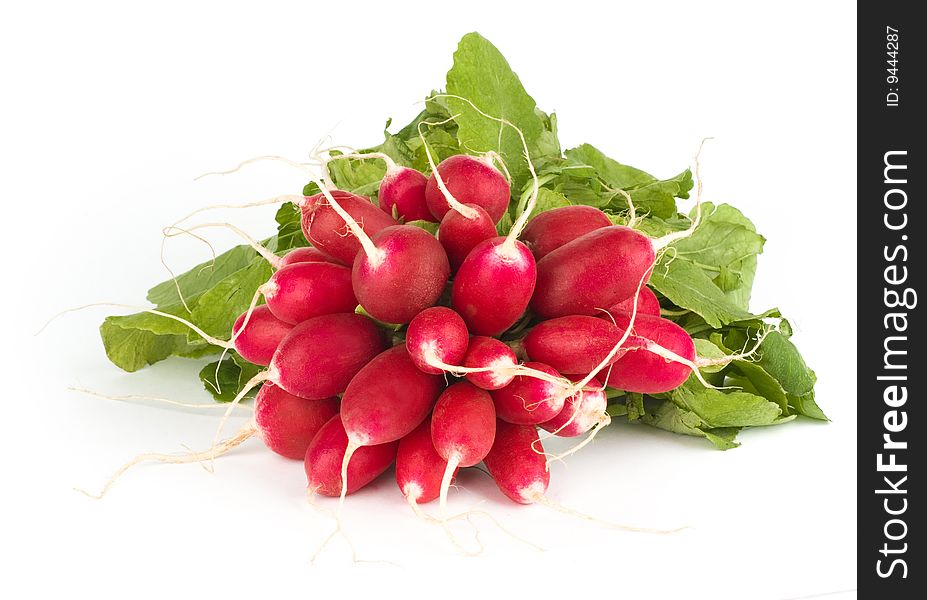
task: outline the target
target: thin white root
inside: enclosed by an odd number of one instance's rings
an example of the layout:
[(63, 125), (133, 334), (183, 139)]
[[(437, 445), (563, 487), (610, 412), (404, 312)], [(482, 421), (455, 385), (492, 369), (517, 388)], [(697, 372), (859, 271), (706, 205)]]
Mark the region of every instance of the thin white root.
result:
[(428, 99), (443, 98), (452, 98), (465, 102), (483, 117), (512, 128), (517, 134), (522, 142), (524, 155), (533, 183), (532, 191), (524, 211), (518, 216), (507, 237), (504, 245), (511, 249), (526, 225), (536, 204), (540, 186), (533, 162), (530, 156), (530, 151), (523, 133), (516, 125), (505, 119), (489, 115), (476, 106), (471, 100), (454, 94), (435, 94)]
[(348, 159), (349, 160), (360, 160), (379, 159), (385, 162), (388, 174), (397, 170), (398, 166), (394, 160), (389, 155), (380, 152), (360, 153), (353, 152), (334, 156), (328, 155), (324, 161), (326, 164), (336, 160)]
[(521, 365), (517, 365), (505, 367), (469, 367), (447, 364), (440, 360), (433, 352), (425, 359), (428, 365), (456, 376), (463, 376), (467, 374), (486, 373), (491, 373), (503, 376), (523, 376), (536, 378), (545, 381), (565, 390), (572, 389), (572, 382), (565, 378), (551, 375), (542, 371)]
[(703, 185), (700, 173), (700, 164), (699, 160), (705, 141), (713, 138), (708, 137), (702, 139), (697, 153), (694, 160), (695, 167), (696, 189), (697, 189), (696, 196), (695, 217), (687, 230), (670, 233), (660, 238), (653, 240), (653, 246), (656, 253), (673, 243), (689, 237), (693, 234), (700, 224), (702, 213), (702, 205), (701, 201), (702, 195)]
[(728, 355), (711, 359), (709, 358), (697, 358), (694, 362), (697, 367), (703, 367), (725, 365), (738, 360), (748, 360), (753, 358), (759, 350), (765, 338), (772, 330), (764, 330), (759, 335), (753, 347), (748, 351), (738, 354), (732, 355)]
[(233, 347), (230, 342), (213, 337), (189, 321), (175, 315), (147, 307), (126, 304), (101, 302), (88, 304), (82, 306), (66, 309), (51, 317), (34, 335), (39, 336), (50, 324), (62, 316), (71, 313), (94, 307), (104, 307), (119, 308), (149, 313), (176, 321), (181, 323), (188, 327), (208, 343), (223, 348), (230, 349)]
[(315, 490), (311, 488), (307, 488), (307, 500), (309, 505), (316, 511), (327, 515), (335, 521), (335, 528), (323, 541), (310, 558), (310, 565), (314, 565), (318, 558), (324, 550), (338, 534), (341, 534), (351, 553), (352, 560), (355, 564), (360, 562), (354, 545), (343, 529), (340, 513), (318, 505), (314, 500)]
[(645, 350), (663, 358), (669, 362), (675, 362), (689, 367), (692, 372), (702, 385), (708, 388), (719, 390), (728, 389), (736, 389), (731, 386), (724, 386), (720, 387), (712, 385), (706, 380), (699, 370), (699, 365), (657, 344), (651, 340), (642, 339), (642, 344), (639, 349)]
[(348, 445), (346, 448), (341, 467), (341, 488), (339, 497), (338, 514), (340, 514), (343, 508), (348, 487), (348, 468), (350, 460), (353, 455), (361, 446), (361, 445), (354, 441), (349, 441)]
[(547, 458), (545, 467), (549, 470), (551, 463), (564, 460), (565, 458), (574, 454), (592, 442), (596, 435), (603, 429), (611, 423), (611, 418), (606, 412), (598, 423), (592, 427), (588, 435), (582, 441), (563, 452), (555, 455), (544, 453)]
[(448, 461), (442, 479), (439, 498), (439, 502), (441, 517), (443, 521), (447, 521), (447, 503), (448, 491), (455, 473), (460, 462), (459, 456), (455, 454)]
[(539, 492), (531, 497), (532, 501), (571, 516), (598, 524), (609, 528), (638, 533), (659, 534), (673, 534), (688, 528), (690, 526), (684, 526), (672, 529), (661, 529), (630, 526), (606, 521), (566, 507), (549, 499), (542, 493)]
[[(131, 394), (129, 395), (111, 395), (76, 386), (69, 386), (67, 390), (105, 399), (128, 402), (137, 401), (143, 402), (148, 401), (158, 402), (184, 408), (203, 409), (226, 409), (225, 405), (218, 403), (210, 403), (204, 404), (190, 403), (186, 403), (156, 396)], [(236, 407), (253, 412), (253, 406), (240, 404)]]
[[(167, 238), (162, 236), (159, 259), (162, 265), (168, 273), (176, 291), (181, 303), (188, 314), (192, 314), (192, 310), (183, 294), (177, 275), (168, 263), (166, 256), (166, 246)], [(212, 256), (210, 267), (214, 267), (217, 256), (215, 249), (211, 243), (205, 238), (194, 233), (189, 233), (189, 235), (205, 244), (209, 249)]]
[(166, 227), (161, 231), (165, 238), (175, 237), (184, 234), (192, 234), (191, 232), (199, 229), (208, 228), (224, 228), (230, 230), (244, 239), (249, 246), (253, 249), (261, 256), (268, 261), (274, 270), (279, 269), (282, 265), (282, 258), (272, 252), (240, 228), (232, 224), (225, 222), (210, 222), (184, 228), (175, 225)]
[(306, 197), (302, 195), (285, 194), (263, 200), (239, 204), (218, 204), (210, 205), (197, 209), (180, 219), (174, 222), (172, 226), (176, 226), (185, 221), (200, 213), (212, 210), (221, 209), (241, 209), (280, 204), (291, 202), (301, 207), (305, 204)]
[(310, 169), (312, 165), (317, 165), (315, 161), (305, 163), (301, 163), (279, 155), (264, 155), (262, 156), (254, 157), (241, 162), (233, 168), (227, 170), (206, 172), (194, 178), (195, 181), (212, 176), (224, 176), (236, 173), (249, 165), (261, 162), (279, 162), (289, 166), (304, 170)]
[(627, 227), (633, 228), (636, 223), (637, 217), (636, 213), (636, 209), (630, 194), (625, 191), (626, 190), (618, 189), (614, 191), (622, 195), (623, 195), (629, 208), (628, 210), (629, 216)]
[(438, 187), (451, 208), (456, 211), (469, 220), (474, 220), (479, 217), (479, 213), (474, 209), (459, 202), (453, 195), (447, 187), (435, 163), (433, 156), (422, 131), (422, 125), (434, 126), (441, 125), (455, 119), (456, 115), (442, 121), (434, 122), (420, 122), (418, 125), (418, 133), (423, 145), (427, 160)]
[(254, 375), (244, 386), (228, 406), (217, 427), (216, 433), (214, 438), (213, 447), (217, 445), (225, 424), (232, 413), (249, 391), (261, 383), (273, 378), (275, 379), (277, 374), (271, 368)]
[(234, 436), (217, 444), (204, 451), (176, 455), (159, 453), (148, 453), (139, 455), (119, 468), (108, 480), (99, 493), (93, 494), (81, 489), (75, 490), (94, 499), (102, 499), (119, 478), (134, 466), (144, 462), (153, 461), (164, 463), (175, 464), (204, 463), (225, 454), (241, 444), (255, 434), (257, 430), (255, 424), (251, 422), (238, 431)]

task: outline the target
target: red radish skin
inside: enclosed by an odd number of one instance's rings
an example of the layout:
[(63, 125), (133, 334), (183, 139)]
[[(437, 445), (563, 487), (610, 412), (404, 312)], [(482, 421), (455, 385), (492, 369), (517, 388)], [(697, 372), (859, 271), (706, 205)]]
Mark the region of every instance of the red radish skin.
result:
[(575, 205), (553, 209), (539, 214), (530, 220), (522, 233), (521, 238), (532, 251), (538, 261), (554, 250), (592, 231), (605, 227), (611, 226), (612, 222), (604, 212), (594, 207), (582, 205)]
[(453, 460), (463, 467), (473, 466), (482, 460), (491, 448), (495, 433), (495, 409), (489, 393), (465, 381), (461, 381), (447, 388), (440, 396), (435, 406), (431, 421), (431, 435), (436, 450), (447, 460)]
[(541, 444), (536, 427), (532, 425), (520, 425), (512, 424), (497, 419), (495, 440), (491, 450), (484, 459), (484, 463), (500, 491), (515, 502), (522, 504), (532, 504), (543, 498), (550, 481), (550, 476), (542, 450), (536, 450)]
[[(609, 354), (621, 339), (623, 332), (608, 320), (589, 316), (572, 315), (549, 320), (536, 325), (523, 340), (525, 351), (531, 360), (545, 363), (562, 373), (588, 373), (594, 370)], [(623, 348), (606, 364), (611, 364), (618, 360), (624, 353)]]
[(534, 292), (537, 272), (534, 257), (525, 245), (515, 240), (507, 241), (506, 237), (496, 237), (479, 243), (463, 262), (454, 279), (451, 296), (451, 305), (464, 319), (471, 333), (484, 336), (497, 336), (510, 327), (523, 315)]
[(274, 384), (267, 382), (256, 395), (254, 406), (254, 419), (258, 434), (269, 449), (285, 458), (303, 460), (311, 442), (322, 426), (339, 413), (339, 400), (335, 397), (318, 400), (307, 400), (290, 394)]
[(444, 381), (442, 377), (421, 372), (410, 358), (403, 344), (382, 352), (359, 371), (345, 391), (342, 402), (341, 415), (351, 441), (360, 446), (383, 443), (400, 439), (416, 428), (428, 415), (442, 390)]
[(392, 171), (388, 170), (381, 181), (378, 193), (378, 199), (381, 209), (392, 216), (395, 208), (396, 214), (406, 222), (418, 220), (433, 222), (438, 221), (432, 214), (426, 201), (425, 194), (427, 179), (423, 174), (416, 170), (410, 168), (397, 166)]
[[(440, 496), (442, 478), (447, 468), (447, 462), (438, 453), (433, 445), (430, 419), (426, 419), (411, 433), (400, 440), (396, 460), (396, 481), (402, 493), (410, 503), (422, 504), (436, 500)], [(455, 468), (454, 475), (458, 472)]]
[[(342, 218), (332, 207), (325, 196), (320, 193), (305, 199), (302, 207), (301, 218), (302, 229), (305, 237), (311, 244), (327, 256), (344, 265), (352, 265), (361, 245)], [(373, 204), (367, 198), (339, 190), (329, 192), (335, 199), (368, 235), (373, 235), (387, 227), (398, 225), (397, 221)]]
[(292, 250), (281, 257), (278, 263), (279, 268), (295, 263), (310, 262), (329, 262), (332, 260), (317, 249), (312, 247), (300, 247)]
[(320, 315), (350, 312), (354, 311), (358, 303), (353, 290), (351, 270), (343, 266), (326, 262), (298, 262), (282, 268), (274, 273), (261, 289), (269, 309), (278, 319), (292, 324), (296, 324)]
[(362, 307), (374, 318), (388, 323), (405, 324), (421, 311), (434, 305), (443, 293), (450, 275), (450, 266), (442, 245), (430, 234), (418, 227), (407, 225), (400, 225), (383, 229), (371, 239), (377, 251), (373, 256), (364, 251), (359, 252), (355, 259), (352, 272), (353, 288)]
[(490, 337), (474, 336), (470, 340), (463, 362), (463, 366), (476, 369), (485, 368), (490, 368), (495, 371), (468, 373), (465, 378), (471, 383), (484, 390), (495, 390), (500, 389), (510, 384), (515, 376), (507, 373), (503, 370), (517, 366), (518, 362), (517, 356), (509, 346), (499, 340)]
[[(683, 328), (669, 320), (648, 315), (638, 315), (633, 325), (633, 334), (626, 343), (629, 349), (626, 354), (612, 365), (606, 382), (609, 386), (629, 392), (652, 394), (667, 392), (681, 386), (692, 372), (692, 366), (668, 359), (655, 353), (661, 351), (655, 347), (651, 350), (646, 349), (648, 345), (656, 345), (673, 353), (691, 364), (697, 359), (693, 340)], [(614, 315), (619, 328), (627, 327), (630, 317), (623, 313)]]
[(291, 394), (311, 400), (327, 398), (345, 391), (349, 383), (356, 374), (385, 348), (385, 340), (379, 328), (368, 318), (354, 314), (335, 314), (316, 317), (299, 324), (282, 340), (270, 364), (269, 379)]
[(491, 218), (483, 208), (475, 204), (465, 205), (474, 210), (477, 218), (469, 218), (455, 210), (448, 211), (442, 220), (437, 232), (438, 239), (446, 251), (452, 271), (456, 272), (469, 254), (479, 243), (497, 236), (497, 230)]
[[(309, 445), (305, 455), (305, 468), (309, 491), (332, 497), (342, 496), (342, 464), (348, 445), (348, 437), (339, 416), (335, 416), (322, 427)], [(352, 494), (367, 485), (388, 469), (395, 459), (399, 443), (396, 440), (388, 443), (362, 447), (353, 452), (351, 463), (348, 467), (348, 484), (344, 494)]]
[(423, 372), (436, 375), (444, 373), (445, 369), (432, 363), (444, 365), (458, 365), (465, 358), (469, 341), (469, 334), (463, 319), (449, 307), (432, 307), (421, 312), (412, 319), (406, 331), (406, 348), (415, 365)]
[[(277, 348), (282, 340), (292, 329), (293, 325), (280, 320), (274, 316), (266, 305), (261, 305), (254, 308), (249, 317), (247, 312), (238, 317), (233, 327), (233, 337), (235, 350), (249, 362), (263, 366), (269, 365)], [(244, 322), (248, 318), (247, 325), (242, 329)]]
[(458, 467), (466, 467), (475, 465), (487, 455), (493, 444), (495, 433), (496, 417), (493, 401), (488, 392), (479, 388), (468, 382), (462, 381), (447, 388), (438, 399), (431, 420), (431, 435), (434, 446), (439, 455), (448, 462), (442, 480), (440, 495), (440, 502), (442, 514), (446, 515), (447, 492), (452, 478)]
[[(502, 216), (507, 210), (510, 198), (510, 186), (503, 175), (488, 160), (466, 155), (455, 155), (443, 160), (436, 168), (448, 190), (457, 201), (463, 204), (476, 204), (484, 208), (494, 223), (498, 223)], [(427, 204), (431, 212), (438, 221), (442, 220), (451, 209), (433, 174), (428, 180), (425, 191)]]
[[(491, 392), (499, 419), (516, 424), (535, 425), (554, 418), (562, 409), (564, 404), (563, 388), (544, 380), (529, 376), (517, 376), (508, 386)], [(524, 366), (546, 373), (554, 377), (559, 377), (560, 373), (548, 365), (537, 362), (526, 362)]]
[[(566, 399), (563, 409), (553, 418), (539, 425), (542, 429), (561, 437), (574, 437), (582, 435), (597, 425), (604, 424), (610, 420), (606, 412), (607, 408), (607, 398), (603, 389), (589, 389), (580, 391)], [(569, 376), (568, 378), (575, 382), (582, 380), (585, 375)], [(589, 383), (589, 387), (596, 387), (600, 384), (594, 379)]]
[[(637, 306), (637, 315), (650, 315), (658, 317), (661, 316), (661, 309), (659, 301), (655, 293), (648, 286), (642, 286), (638, 297)], [(608, 311), (614, 313), (621, 312), (631, 314), (634, 305), (632, 296), (612, 306)]]
[(551, 252), (538, 262), (536, 291), (531, 301), (531, 307), (537, 315), (543, 318), (552, 318), (570, 315), (594, 315), (598, 312), (635, 295), (639, 282), (647, 279), (655, 261), (654, 242), (642, 233), (624, 226), (609, 226), (589, 233)]

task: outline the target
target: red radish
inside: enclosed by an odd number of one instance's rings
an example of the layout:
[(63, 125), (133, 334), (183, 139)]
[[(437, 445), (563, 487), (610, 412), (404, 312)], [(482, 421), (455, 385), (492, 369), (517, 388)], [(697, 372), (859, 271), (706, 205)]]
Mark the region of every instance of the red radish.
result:
[[(637, 315), (650, 315), (659, 317), (661, 314), (661, 309), (659, 301), (655, 293), (648, 286), (642, 286), (637, 301)], [(608, 309), (611, 313), (625, 312), (623, 313), (631, 313), (634, 304), (633, 296), (617, 303)]]
[(270, 364), (268, 379), (290, 393), (306, 399), (323, 399), (343, 392), (356, 374), (384, 349), (385, 343), (382, 333), (370, 319), (356, 314), (333, 314), (315, 317), (297, 325), (281, 342)]
[(291, 250), (280, 258), (278, 265), (281, 268), (290, 264), (301, 262), (330, 262), (330, 258), (317, 249), (312, 247), (300, 247)]
[(399, 224), (391, 216), (385, 213), (367, 199), (345, 191), (335, 190), (327, 191), (306, 198), (302, 205), (302, 229), (307, 240), (324, 254), (345, 265), (351, 265), (361, 246), (354, 231), (347, 227), (344, 220), (333, 207), (325, 194), (332, 196), (340, 206), (369, 237), (387, 227)]
[(382, 444), (366, 446), (357, 449), (353, 453), (353, 459), (347, 469), (348, 481), (346, 490), (342, 491), (342, 464), (349, 445), (349, 441), (340, 417), (336, 415), (324, 425), (313, 439), (305, 454), (305, 467), (309, 491), (332, 497), (337, 497), (355, 492), (367, 485), (388, 469), (396, 457), (398, 442), (394, 441)]
[(477, 204), (464, 205), (474, 211), (475, 217), (471, 218), (455, 210), (448, 211), (442, 220), (437, 232), (437, 236), (447, 254), (453, 272), (456, 272), (474, 247), (480, 243), (497, 235), (495, 224), (487, 212)]
[(484, 459), (484, 463), (497, 486), (508, 497), (519, 504), (531, 504), (542, 500), (550, 482), (550, 476), (543, 452), (535, 451), (541, 444), (535, 425), (516, 425), (500, 420), (496, 422), (496, 435), (492, 448)]
[(646, 279), (655, 262), (654, 242), (644, 234), (624, 226), (609, 226), (591, 232), (551, 252), (538, 262), (536, 291), (531, 301), (531, 307), (542, 319), (571, 315), (592, 315), (634, 295), (641, 279)]
[[(269, 365), (280, 342), (292, 329), (293, 325), (280, 320), (274, 316), (266, 305), (261, 305), (254, 308), (249, 317), (247, 312), (238, 317), (233, 327), (234, 348), (243, 358), (252, 363), (264, 366)], [(248, 323), (244, 324), (247, 317)]]
[(450, 273), (450, 266), (442, 245), (430, 234), (418, 227), (407, 225), (384, 228), (371, 239), (361, 233), (364, 250), (355, 257), (352, 273), (353, 288), (362, 307), (374, 318), (389, 323), (407, 323), (421, 311), (434, 305), (443, 293)]
[[(607, 385), (629, 392), (653, 394), (667, 392), (680, 386), (693, 371), (697, 371), (695, 346), (691, 337), (683, 328), (669, 320), (647, 315), (638, 315), (633, 325), (633, 334), (626, 343), (628, 351), (612, 365), (607, 381)], [(629, 316), (623, 313), (613, 315), (618, 327), (623, 329), (628, 326)]]
[(452, 478), (458, 467), (473, 466), (482, 460), (491, 449), (495, 435), (496, 420), (493, 400), (487, 392), (463, 380), (447, 388), (438, 399), (431, 420), (431, 434), (435, 449), (447, 463), (441, 484), (440, 499), (442, 514), (446, 514), (446, 506), (447, 494)]
[(466, 354), (469, 340), (469, 335), (463, 319), (454, 311), (445, 307), (432, 307), (421, 312), (412, 319), (406, 331), (406, 347), (413, 362), (423, 372), (437, 375), (445, 372), (448, 366), (460, 364)]
[[(557, 416), (541, 424), (540, 427), (560, 437), (575, 437), (583, 434), (595, 427), (611, 422), (607, 412), (607, 398), (603, 389), (584, 389), (568, 397), (565, 402), (563, 408)], [(586, 376), (569, 377), (575, 382), (582, 379)], [(598, 385), (598, 381), (594, 380), (590, 384)]]
[[(510, 186), (501, 172), (493, 166), (490, 160), (461, 154), (448, 157), (438, 165), (437, 171), (450, 193), (462, 204), (476, 204), (484, 208), (494, 223), (498, 222), (507, 209), (510, 198)], [(433, 173), (427, 182), (425, 193), (427, 204), (431, 212), (438, 221), (442, 220), (451, 208)]]
[[(396, 460), (396, 479), (401, 492), (410, 504), (415, 505), (426, 503), (436, 499), (440, 496), (442, 478), (447, 468), (447, 462), (437, 453), (432, 440), (431, 421), (427, 418), (411, 433), (400, 440)], [(456, 476), (457, 469), (453, 472)]]
[(274, 384), (267, 382), (256, 395), (254, 406), (254, 421), (259, 435), (269, 449), (282, 456), (293, 459), (303, 460), (310, 443), (323, 425), (339, 413), (339, 400), (333, 397), (320, 400), (307, 400), (290, 394)]
[(271, 277), (260, 289), (264, 296), (269, 310), (280, 320), (294, 324), (325, 314), (353, 312), (358, 303), (353, 291), (351, 272), (347, 267), (326, 262), (299, 262), (284, 267), (274, 273)]
[(464, 319), (473, 334), (491, 336), (499, 335), (514, 324), (523, 314), (534, 292), (536, 276), (536, 264), (530, 249), (510, 236), (496, 237), (479, 243), (466, 258), (456, 274), (452, 288), (451, 305)]
[[(491, 392), (499, 419), (516, 424), (538, 424), (554, 418), (562, 409), (566, 398), (563, 387), (535, 377), (519, 375), (506, 387)], [(523, 366), (548, 374), (553, 377), (561, 376), (556, 370), (545, 364), (537, 362), (528, 362)]]
[(474, 336), (470, 341), (462, 364), (467, 368), (476, 369), (489, 368), (491, 371), (470, 373), (466, 374), (466, 379), (471, 383), (485, 390), (497, 390), (510, 384), (514, 378), (514, 374), (507, 370), (518, 366), (518, 360), (515, 354), (509, 346), (497, 339), (481, 336)]
[(393, 163), (393, 169), (389, 168), (380, 183), (378, 194), (380, 208), (392, 216), (394, 209), (399, 217), (403, 218), (406, 222), (418, 220), (433, 222), (437, 221), (430, 211), (425, 199), (426, 177), (417, 170), (405, 167), (397, 166)]
[(439, 376), (424, 373), (417, 368), (403, 345), (398, 345), (383, 352), (374, 358), (358, 372), (346, 389), (342, 399), (341, 416), (349, 441), (343, 464), (343, 478), (348, 476), (347, 469), (352, 453), (359, 448), (395, 441), (410, 433), (427, 418), (443, 387), (443, 379)]
[[(529, 359), (547, 364), (562, 373), (588, 373), (594, 370), (609, 354), (622, 337), (623, 332), (608, 320), (589, 316), (570, 315), (542, 322), (534, 327), (522, 341)], [(625, 351), (619, 350), (605, 365), (612, 364), (622, 356)]]
[(611, 226), (612, 222), (604, 212), (594, 207), (583, 205), (574, 205), (554, 209), (540, 213), (529, 221), (522, 234), (522, 239), (531, 250), (538, 261), (554, 250), (590, 232), (600, 228)]

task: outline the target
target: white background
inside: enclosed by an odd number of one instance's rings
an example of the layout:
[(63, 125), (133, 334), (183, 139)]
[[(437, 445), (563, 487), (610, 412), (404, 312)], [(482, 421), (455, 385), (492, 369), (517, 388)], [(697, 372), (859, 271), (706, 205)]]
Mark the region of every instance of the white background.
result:
[[(0, 152), (3, 222), (4, 433), (0, 438), (3, 490), (0, 494), (0, 596), (123, 598), (370, 597), (589, 596), (787, 599), (831, 592), (848, 599), (856, 585), (855, 194), (856, 107), (855, 16), (849, 3), (783, 2), (771, 7), (746, 3), (546, 2), (389, 3), (355, 2), (254, 3), (17, 3), (0, 17)], [(107, 362), (95, 329), (107, 311), (97, 308), (62, 318), (39, 338), (32, 335), (45, 319), (62, 308), (100, 300), (141, 303), (148, 285), (166, 278), (158, 256), (161, 227), (204, 203), (246, 201), (300, 190), (302, 175), (279, 165), (257, 166), (234, 176), (191, 183), (195, 175), (267, 152), (302, 158), (322, 135), (353, 145), (376, 143), (386, 116), (404, 123), (418, 111), (413, 103), (442, 83), (458, 38), (477, 29), (500, 47), (542, 109), (558, 111), (563, 147), (589, 141), (622, 161), (668, 177), (690, 164), (701, 137), (714, 136), (702, 155), (706, 200), (734, 203), (753, 219), (768, 241), (760, 263), (753, 308), (781, 307), (796, 327), (796, 341), (819, 376), (818, 401), (834, 422), (824, 425), (807, 421), (741, 434), (742, 448), (720, 453), (705, 442), (629, 425), (611, 427), (584, 451), (554, 468), (550, 497), (568, 506), (615, 521), (647, 526), (693, 526), (670, 537), (622, 533), (537, 507), (513, 506), (477, 470), (463, 475), (452, 505), (460, 511), (479, 502), (510, 529), (547, 549), (539, 553), (477, 519), (487, 550), (477, 559), (458, 555), (438, 529), (413, 518), (389, 477), (348, 499), (344, 524), (362, 559), (394, 562), (352, 565), (347, 547), (338, 541), (311, 567), (308, 560), (332, 522), (306, 505), (302, 464), (278, 458), (255, 440), (218, 462), (213, 476), (197, 466), (150, 466), (131, 473), (101, 502), (74, 493), (73, 486), (96, 488), (119, 463), (142, 451), (207, 447), (217, 420), (214, 412), (112, 402), (65, 391), (72, 384), (112, 393), (147, 393), (207, 403), (195, 376), (201, 363), (176, 359), (128, 376)], [(169, 262), (182, 270), (209, 257), (206, 246), (177, 240), (168, 247)], [(259, 237), (273, 233), (272, 209), (223, 214)], [(221, 232), (208, 233), (219, 250), (237, 241)]]

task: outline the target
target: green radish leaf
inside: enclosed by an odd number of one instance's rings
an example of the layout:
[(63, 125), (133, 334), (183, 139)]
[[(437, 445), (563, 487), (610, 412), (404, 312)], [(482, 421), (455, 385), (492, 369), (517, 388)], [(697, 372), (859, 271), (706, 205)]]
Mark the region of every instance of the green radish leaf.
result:
[(742, 391), (720, 390), (705, 387), (692, 375), (689, 380), (671, 393), (671, 400), (679, 407), (698, 416), (709, 428), (730, 427), (760, 426), (773, 424), (782, 415), (782, 410), (777, 404), (757, 395)]
[(829, 419), (816, 403), (814, 390), (802, 396), (787, 395), (790, 408), (795, 412), (802, 415), (816, 420), (829, 421)]
[(267, 247), (276, 253), (281, 255), (294, 248), (310, 246), (303, 233), (301, 223), (301, 209), (294, 203), (286, 202), (278, 210), (275, 217), (278, 227), (277, 236), (268, 241)]
[(217, 283), (231, 274), (248, 266), (258, 254), (249, 245), (239, 245), (218, 256), (213, 260), (204, 262), (194, 267), (174, 280), (168, 280), (157, 285), (150, 289), (147, 296), (147, 300), (159, 307), (180, 303), (180, 297), (177, 291), (178, 287), (189, 304), (191, 298), (198, 296), (211, 288)]
[(620, 163), (608, 157), (602, 152), (590, 144), (582, 145), (565, 151), (568, 164), (576, 166), (590, 166), (611, 188), (627, 190), (656, 182), (657, 178), (641, 170)]
[(731, 428), (712, 429), (695, 413), (681, 408), (672, 402), (665, 400), (653, 400), (648, 402), (648, 408), (641, 417), (642, 422), (654, 427), (679, 434), (706, 438), (721, 450), (736, 448), (740, 444), (734, 441), (739, 429)]
[(407, 225), (411, 225), (422, 229), (434, 235), (436, 234), (440, 223), (422, 220), (414, 220), (406, 223)]
[[(562, 194), (542, 187), (539, 191), (535, 207), (529, 219), (545, 211), (572, 205), (573, 203)], [(532, 187), (529, 181), (528, 188)]]
[(606, 206), (612, 210), (627, 210), (627, 200), (616, 190), (623, 190), (630, 195), (638, 213), (651, 215), (660, 218), (673, 218), (677, 210), (675, 198), (688, 198), (688, 193), (693, 186), (692, 174), (688, 169), (673, 178), (662, 181), (646, 172), (620, 163), (610, 158), (590, 144), (584, 144), (578, 147), (566, 151), (567, 164), (574, 168), (580, 169), (591, 168), (606, 187), (600, 195), (602, 200), (597, 203), (587, 202), (566, 194), (572, 200), (598, 206)]
[(812, 392), (816, 379), (814, 372), (808, 368), (804, 360), (793, 343), (779, 332), (771, 332), (765, 338), (760, 349), (761, 354), (757, 364), (778, 381), (787, 393), (797, 397), (804, 396)]
[(686, 260), (667, 260), (665, 254), (655, 267), (651, 276), (650, 285), (678, 306), (692, 311), (700, 315), (714, 329), (741, 319), (750, 318), (750, 314), (735, 304), (714, 283), (702, 268)]
[[(100, 333), (107, 357), (118, 367), (130, 373), (174, 355), (197, 356), (218, 351), (216, 347), (208, 345), (205, 341), (188, 341), (187, 335), (189, 330), (186, 326), (168, 318), (143, 312), (125, 316), (111, 316), (106, 318), (100, 328)], [(164, 312), (184, 317), (186, 312), (180, 304), (158, 308)]]
[[(714, 206), (710, 203), (704, 203), (701, 223), (692, 235), (675, 243), (662, 255), (651, 277), (651, 285), (676, 305), (697, 313), (713, 328), (752, 318), (747, 309), (756, 263), (756, 255), (762, 252), (765, 239), (756, 233), (751, 223), (737, 210), (727, 205)], [(732, 286), (735, 279), (739, 280), (739, 287)]]
[[(207, 333), (221, 339), (230, 339), (232, 332), (232, 327), (236, 319), (248, 309), (259, 287), (268, 281), (273, 273), (271, 266), (263, 257), (256, 257), (249, 266), (230, 275), (218, 283), (208, 291), (201, 295), (191, 315), (191, 320)], [(190, 331), (189, 337), (194, 340), (198, 334)]]
[[(489, 116), (508, 120), (522, 131), (532, 156), (538, 154), (538, 143), (545, 128), (544, 120), (537, 114), (535, 101), (525, 90), (521, 82), (497, 48), (478, 33), (469, 33), (462, 38), (454, 55), (454, 64), (447, 74), (447, 92), (467, 99)], [(443, 102), (456, 117), (458, 127), (457, 138), (461, 149), (469, 153), (497, 152), (503, 159), (512, 178), (512, 190), (520, 190), (529, 177), (529, 173), (521, 139), (513, 129), (481, 115), (466, 102), (453, 98), (442, 98)], [(548, 150), (551, 145), (550, 136), (545, 136), (544, 145)]]
[[(245, 360), (236, 353), (230, 351), (222, 361), (213, 361), (201, 369), (199, 376), (207, 392), (209, 392), (217, 402), (227, 403), (232, 402), (247, 382), (264, 369)], [(257, 386), (246, 394), (244, 398), (254, 398), (261, 387)]]

